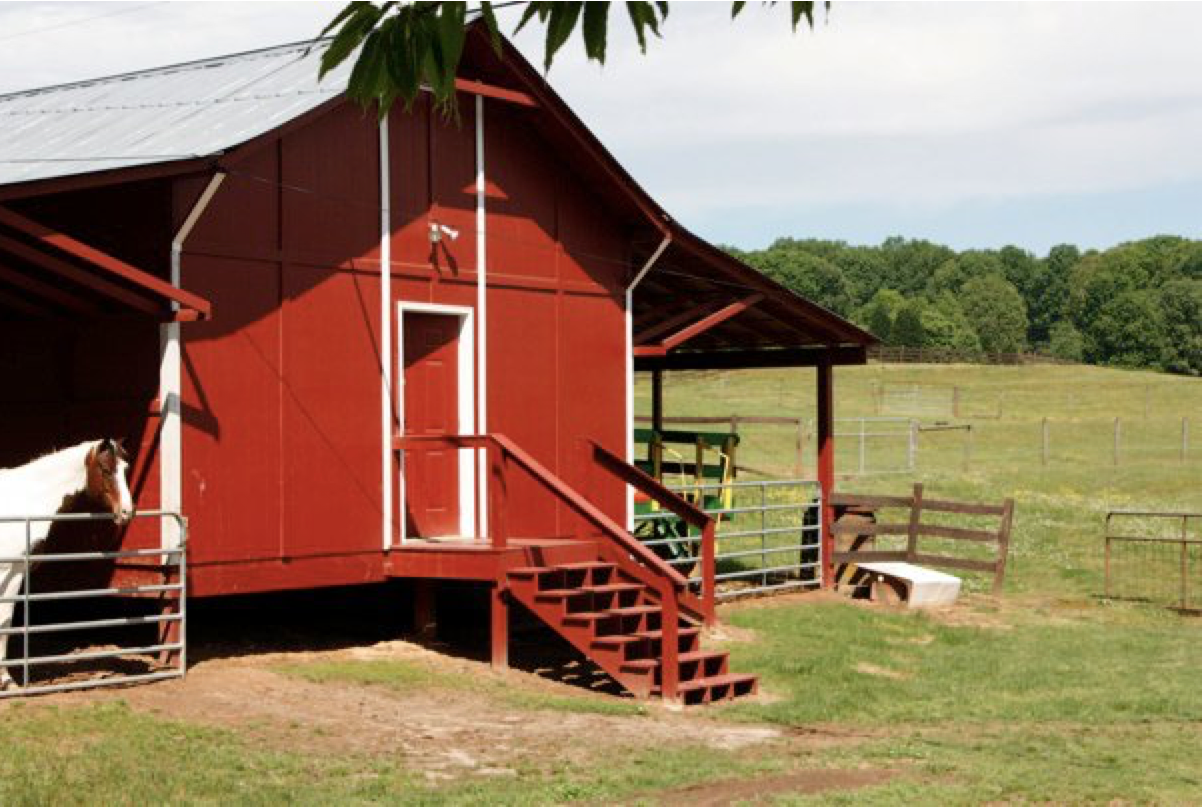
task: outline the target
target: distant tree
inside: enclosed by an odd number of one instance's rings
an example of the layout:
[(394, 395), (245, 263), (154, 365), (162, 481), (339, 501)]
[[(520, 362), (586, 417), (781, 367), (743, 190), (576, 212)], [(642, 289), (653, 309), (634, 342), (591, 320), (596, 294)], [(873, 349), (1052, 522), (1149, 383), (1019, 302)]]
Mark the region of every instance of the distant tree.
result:
[(822, 257), (812, 254), (796, 244), (778, 242), (766, 250), (743, 254), (743, 259), (752, 266), (802, 296), (842, 315), (850, 314), (852, 299), (843, 275), (838, 266)]
[(881, 289), (873, 297), (860, 311), (856, 319), (873, 334), (884, 342), (889, 343), (897, 313), (905, 303), (905, 298), (897, 291), (890, 289)]
[(930, 293), (936, 295), (946, 292), (958, 293), (969, 280), (988, 275), (1005, 276), (1005, 266), (997, 254), (990, 251), (980, 251), (970, 250), (961, 253), (945, 261), (935, 268), (926, 287)]
[(1048, 344), (1048, 350), (1053, 356), (1072, 362), (1081, 362), (1084, 357), (1084, 339), (1069, 321), (1060, 321), (1051, 327)]
[(1086, 358), (1092, 361), (1126, 367), (1162, 368), (1167, 341), (1161, 309), (1155, 296), (1147, 290), (1133, 290), (1120, 293), (1102, 305), (1091, 323), (1091, 331), (1085, 334)]
[[(1042, 260), (1034, 293), (1026, 299), (1029, 321), (1029, 340), (1034, 344), (1041, 345), (1050, 342), (1052, 327), (1065, 317), (1069, 291), (1069, 282), (1073, 269), (1081, 259), (1081, 253), (1075, 245), (1062, 244), (1052, 247), (1046, 258)], [(1073, 361), (1079, 361), (1080, 357), (1076, 357)]]
[(927, 346), (973, 353), (981, 352), (981, 344), (974, 329), (967, 319), (958, 301), (952, 293), (946, 293), (935, 298), (924, 307), (922, 313), (922, 322)]
[(967, 318), (975, 330), (983, 350), (990, 353), (1003, 353), (1020, 352), (1026, 349), (1026, 337), (1028, 322), (1024, 303), (1017, 289), (1002, 276), (991, 274), (968, 281), (961, 290), (960, 301)]
[(1180, 278), (1167, 283), (1160, 291), (1160, 306), (1163, 316), (1165, 343), (1163, 354), (1163, 364), (1165, 369), (1171, 372), (1202, 376), (1202, 279)]
[(927, 343), (927, 337), (923, 323), (923, 306), (920, 299), (909, 299), (897, 311), (889, 336), (889, 344), (913, 347), (925, 347)]
[(839, 267), (845, 278), (852, 301), (853, 308), (865, 305), (884, 285), (887, 268), (885, 259), (876, 248), (863, 246), (849, 246), (832, 256), (830, 260)]
[(909, 240), (899, 237), (890, 237), (881, 244), (880, 253), (885, 262), (885, 280), (883, 285), (906, 294), (915, 294), (924, 290), (931, 275), (938, 266), (946, 261), (955, 257), (955, 252), (948, 247), (923, 240)]

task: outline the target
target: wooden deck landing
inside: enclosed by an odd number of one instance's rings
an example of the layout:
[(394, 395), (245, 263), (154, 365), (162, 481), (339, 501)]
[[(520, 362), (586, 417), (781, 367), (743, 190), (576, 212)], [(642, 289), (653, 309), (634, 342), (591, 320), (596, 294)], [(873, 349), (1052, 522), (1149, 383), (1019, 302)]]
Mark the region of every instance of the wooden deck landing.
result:
[(496, 549), (485, 539), (466, 538), (455, 540), (433, 540), (411, 539), (390, 551), (387, 575), (392, 578), (423, 578), (488, 581), (498, 581), (511, 568), (561, 564), (594, 560), (597, 556), (597, 542), (557, 538), (511, 538), (506, 549)]

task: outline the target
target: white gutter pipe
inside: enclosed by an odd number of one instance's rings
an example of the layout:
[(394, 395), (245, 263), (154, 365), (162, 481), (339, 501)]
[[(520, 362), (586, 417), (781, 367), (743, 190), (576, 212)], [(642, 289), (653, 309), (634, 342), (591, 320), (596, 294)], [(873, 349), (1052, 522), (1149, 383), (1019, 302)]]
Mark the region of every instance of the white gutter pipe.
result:
[[(180, 324), (175, 321), (160, 326), (160, 373), (159, 396), (161, 424), (159, 456), (160, 476), (160, 510), (182, 512), (182, 429), (180, 400), (182, 384)], [(218, 171), (209, 181), (172, 240), (170, 255), (170, 283), (178, 289), (181, 283), (183, 250), (185, 242), (226, 177), (226, 173)], [(180, 527), (174, 519), (162, 519), (161, 524), (161, 547), (168, 550), (178, 547), (181, 540)], [(172, 301), (172, 310), (179, 310), (179, 303)]]
[[(627, 462), (634, 464), (634, 428), (635, 424), (634, 407), (633, 307), (633, 297), (635, 288), (640, 284), (672, 242), (671, 234), (665, 234), (664, 238), (625, 290), (626, 350), (626, 454)], [(628, 529), (634, 530), (634, 491), (632, 487), (626, 486), (626, 520)]]

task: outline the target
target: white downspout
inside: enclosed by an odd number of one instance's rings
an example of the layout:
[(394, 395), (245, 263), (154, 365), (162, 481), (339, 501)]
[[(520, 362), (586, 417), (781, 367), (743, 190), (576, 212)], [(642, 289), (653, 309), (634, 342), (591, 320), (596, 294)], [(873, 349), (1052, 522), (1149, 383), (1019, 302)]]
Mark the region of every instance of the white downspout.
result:
[[(484, 109), (483, 96), (477, 95), (475, 99), (476, 167), (476, 215), (477, 275), (476, 323), (477, 333), (476, 434), (486, 434), (488, 429), (487, 406), (487, 362), (488, 352), (486, 211), (485, 151), (483, 121)], [(478, 450), (478, 477), (477, 486), (479, 507), (477, 508), (478, 534), (480, 538), (488, 538), (488, 454), (486, 450)]]
[(392, 547), (393, 539), (392, 535), (394, 500), (392, 432), (394, 420), (392, 337), (391, 252), (390, 157), (388, 118), (384, 117), (379, 121), (380, 211), (380, 332), (381, 392), (381, 507), (382, 515), (381, 534), (382, 548), (386, 551)]
[[(180, 399), (182, 386), (180, 324), (175, 321), (160, 326), (160, 373), (159, 396), (161, 424), (159, 456), (160, 478), (160, 509), (167, 511), (182, 511), (182, 431)], [(217, 172), (209, 181), (172, 240), (170, 256), (170, 283), (177, 288), (181, 287), (182, 259), (184, 243), (226, 177), (225, 172)], [(181, 540), (179, 526), (173, 519), (161, 519), (160, 547), (167, 549), (178, 547)], [(178, 312), (179, 304), (173, 301), (172, 310)]]
[[(628, 463), (634, 463), (634, 429), (635, 425), (634, 404), (633, 311), (633, 295), (635, 289), (653, 267), (672, 241), (671, 235), (666, 235), (625, 290), (625, 317), (626, 331), (625, 335), (626, 383), (626, 458)], [(634, 489), (630, 486), (626, 486), (626, 521), (628, 529), (634, 530)]]

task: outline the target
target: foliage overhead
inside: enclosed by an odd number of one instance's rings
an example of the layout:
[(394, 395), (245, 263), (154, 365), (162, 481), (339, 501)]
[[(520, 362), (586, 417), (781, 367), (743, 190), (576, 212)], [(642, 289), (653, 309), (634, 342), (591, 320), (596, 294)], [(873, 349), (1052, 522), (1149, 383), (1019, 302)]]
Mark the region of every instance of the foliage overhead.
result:
[[(423, 89), (428, 89), (444, 114), (455, 111), (455, 81), (469, 25), (478, 20), (490, 37), (494, 50), (501, 55), (501, 32), (496, 12), (510, 7), (522, 7), (514, 34), (533, 22), (545, 28), (543, 65), (548, 71), (557, 55), (576, 30), (580, 30), (587, 59), (604, 64), (608, 43), (610, 2), (478, 2), (470, 11), (467, 2), (368, 2), (357, 0), (344, 7), (319, 36), (319, 47), (324, 47), (319, 70), (322, 77), (354, 56), (347, 92), (349, 98), (365, 108), (375, 105), (383, 117), (398, 99), (408, 109)], [(669, 2), (634, 0), (624, 3), (630, 24), (642, 52), (646, 52), (649, 36), (659, 37), (669, 13)], [(793, 31), (803, 22), (813, 27), (815, 2), (790, 2), (789, 7)], [(738, 18), (747, 3), (733, 2), (730, 18)]]

